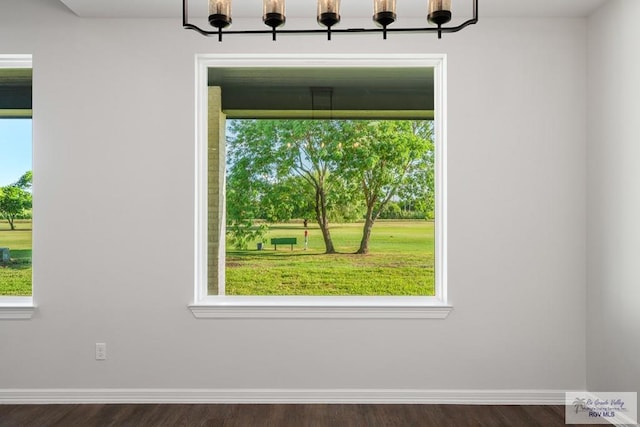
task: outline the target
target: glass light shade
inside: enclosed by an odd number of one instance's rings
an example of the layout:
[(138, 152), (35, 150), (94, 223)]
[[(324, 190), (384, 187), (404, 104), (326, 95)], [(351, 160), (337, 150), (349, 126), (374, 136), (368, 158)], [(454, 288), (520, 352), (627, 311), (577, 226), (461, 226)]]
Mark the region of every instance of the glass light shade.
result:
[(396, 20), (396, 0), (374, 0), (374, 11), (373, 20), (382, 27), (386, 27), (392, 23)]
[(231, 24), (232, 20), (231, 17), (231, 0), (209, 0), (209, 15), (208, 19), (210, 24), (214, 27), (219, 28), (224, 28)]
[(263, 0), (263, 22), (270, 27), (275, 28), (284, 24), (286, 20), (285, 13), (285, 0)]
[(336, 24), (340, 21), (339, 8), (340, 10), (340, 0), (318, 0), (317, 22), (325, 26), (330, 27)]
[(439, 26), (445, 24), (450, 21), (452, 16), (451, 7), (451, 0), (429, 0), (428, 11), (428, 20), (433, 23)]

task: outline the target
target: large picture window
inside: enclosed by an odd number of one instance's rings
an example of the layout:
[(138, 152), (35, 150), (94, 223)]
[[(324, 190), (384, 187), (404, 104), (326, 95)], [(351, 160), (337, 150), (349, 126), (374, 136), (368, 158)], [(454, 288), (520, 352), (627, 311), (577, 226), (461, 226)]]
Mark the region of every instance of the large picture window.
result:
[(337, 304), (446, 306), (445, 213), (443, 94), (444, 58), (399, 58), (393, 65), (374, 57), (356, 59), (344, 57), (323, 58), (320, 62), (285, 56), (276, 64), (272, 59), (229, 57), (212, 59), (202, 58), (199, 85), (200, 126), (199, 130), (197, 223), (196, 304), (315, 305), (320, 301), (329, 306)]

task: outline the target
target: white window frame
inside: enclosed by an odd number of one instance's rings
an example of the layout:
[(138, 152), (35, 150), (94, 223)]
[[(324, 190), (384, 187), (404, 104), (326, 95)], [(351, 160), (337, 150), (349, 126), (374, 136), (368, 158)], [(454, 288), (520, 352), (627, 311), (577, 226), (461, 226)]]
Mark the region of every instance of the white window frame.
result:
[[(0, 296), (0, 320), (30, 319), (33, 315), (35, 310), (33, 279), (32, 281), (32, 296)], [(0, 54), (0, 69), (15, 68), (32, 68), (32, 55), (6, 55)], [(32, 116), (32, 112), (28, 110), (17, 110), (13, 112), (26, 116)]]
[[(202, 54), (195, 57), (196, 82), (195, 219), (195, 272), (194, 301), (188, 306), (196, 318), (424, 318), (441, 319), (446, 318), (453, 308), (447, 298), (447, 186), (446, 113), (447, 109), (446, 82), (446, 54), (389, 55), (369, 54), (355, 55), (334, 54), (278, 55), (235, 55), (231, 54), (221, 55)], [(435, 208), (435, 296), (242, 296), (208, 295), (207, 272), (207, 229), (208, 207), (207, 199), (208, 95), (208, 68), (245, 67), (314, 67), (389, 67), (390, 63), (395, 67), (434, 68), (434, 93), (435, 175), (436, 194)], [(219, 275), (224, 278), (225, 263), (221, 261)]]

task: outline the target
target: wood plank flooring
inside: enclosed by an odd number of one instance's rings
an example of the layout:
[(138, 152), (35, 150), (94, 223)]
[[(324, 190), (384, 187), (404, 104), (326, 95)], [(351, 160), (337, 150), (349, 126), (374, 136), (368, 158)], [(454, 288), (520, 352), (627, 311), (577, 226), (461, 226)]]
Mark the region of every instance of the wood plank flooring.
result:
[(159, 405), (154, 404), (136, 405), (113, 405), (92, 404), (88, 405), (0, 405), (0, 427), (91, 427), (124, 426), (128, 427), (191, 426), (236, 426), (241, 427), (264, 426), (284, 427), (317, 426), (361, 427), (380, 426), (440, 426), (463, 427), (467, 426), (508, 427), (540, 426), (545, 427), (564, 426), (564, 406), (489, 406), (467, 405), (380, 405), (362, 404), (328, 405), (324, 404), (304, 405), (276, 405), (244, 404), (220, 405)]

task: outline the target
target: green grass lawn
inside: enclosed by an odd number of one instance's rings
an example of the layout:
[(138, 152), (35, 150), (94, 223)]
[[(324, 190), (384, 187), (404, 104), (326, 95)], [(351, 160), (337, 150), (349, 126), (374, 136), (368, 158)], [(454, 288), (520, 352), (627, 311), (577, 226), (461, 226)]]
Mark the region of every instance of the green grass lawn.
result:
[(11, 231), (7, 222), (3, 220), (0, 223), (0, 247), (9, 247), (11, 255), (11, 262), (7, 263), (0, 262), (0, 296), (28, 296), (32, 294), (32, 277), (31, 256), (32, 238), (31, 221), (16, 221), (16, 230)]
[[(309, 224), (309, 247), (304, 251), (304, 229), (302, 223), (271, 225), (265, 240), (264, 250), (258, 252), (255, 241), (250, 250), (238, 251), (228, 245), (226, 261), (226, 295), (397, 295), (434, 295), (434, 223), (425, 221), (378, 221), (374, 226), (370, 243), (370, 254), (362, 256), (353, 254), (358, 248), (362, 233), (362, 224), (338, 224), (331, 227), (332, 240), (339, 254), (325, 255), (321, 232), (316, 224)], [(274, 237), (295, 237), (299, 240), (292, 251), (289, 245), (281, 245), (276, 252), (268, 240)]]
[[(378, 221), (374, 226), (370, 243), (370, 255), (353, 255), (358, 248), (362, 231), (362, 224), (336, 224), (331, 227), (332, 238), (338, 254), (326, 255), (320, 229), (314, 224), (309, 224), (309, 248), (304, 251), (304, 229), (301, 223), (271, 225), (265, 240), (264, 250), (258, 252), (255, 241), (249, 251), (238, 251), (229, 246), (227, 250), (226, 269), (226, 295), (420, 295), (425, 296), (434, 295), (434, 226), (432, 222), (422, 221)], [(32, 234), (30, 221), (17, 222), (17, 230), (11, 231), (4, 220), (0, 225), (0, 247), (10, 247), (12, 262), (0, 264), (0, 295), (31, 296), (32, 285), (31, 250)], [(298, 243), (291, 252), (289, 245), (279, 246), (277, 252), (269, 242), (272, 237), (297, 237)]]

